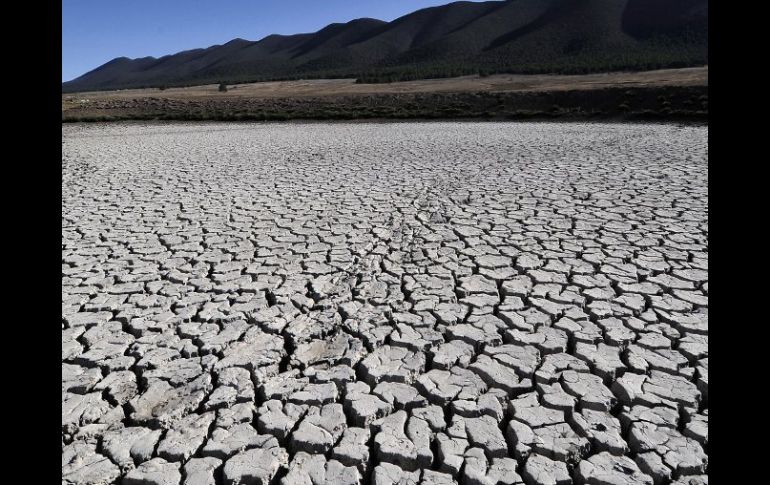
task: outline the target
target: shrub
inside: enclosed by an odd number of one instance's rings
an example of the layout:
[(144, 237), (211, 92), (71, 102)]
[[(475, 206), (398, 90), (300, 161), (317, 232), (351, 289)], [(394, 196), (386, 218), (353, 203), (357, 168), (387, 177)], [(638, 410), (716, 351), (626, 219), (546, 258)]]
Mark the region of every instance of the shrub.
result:
[(228, 90), (227, 85), (224, 83), (220, 83), (218, 89), (219, 92), (227, 92)]

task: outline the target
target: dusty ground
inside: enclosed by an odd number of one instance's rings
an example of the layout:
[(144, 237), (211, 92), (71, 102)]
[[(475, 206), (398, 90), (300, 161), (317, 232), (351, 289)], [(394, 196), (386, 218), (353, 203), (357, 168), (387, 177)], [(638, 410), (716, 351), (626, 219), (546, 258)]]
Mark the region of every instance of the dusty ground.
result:
[(258, 120), (390, 118), (520, 118), (534, 115), (583, 117), (592, 116), (611, 117), (630, 113), (651, 114), (664, 118), (680, 116), (705, 118), (707, 112), (708, 68), (703, 67), (630, 73), (614, 73), (573, 76), (541, 75), (498, 75), (482, 78), (478, 76), (384, 84), (356, 84), (354, 80), (317, 80), (257, 83), (231, 86), (228, 92), (220, 93), (217, 85), (182, 88), (131, 90), (68, 94), (62, 95), (62, 120), (67, 121), (99, 121), (139, 119), (208, 120)]
[(63, 125), (62, 131), (62, 482), (66, 484), (316, 484), (433, 484), (708, 483), (708, 127), (697, 126), (554, 123), (404, 123), (400, 124), (202, 124)]
[(184, 88), (151, 89), (91, 92), (62, 95), (63, 103), (78, 103), (84, 100), (155, 98), (181, 100), (195, 98), (275, 98), (417, 93), (448, 92), (466, 92), (553, 91), (596, 89), (611, 87), (688, 86), (708, 85), (708, 67), (675, 69), (637, 72), (623, 72), (581, 75), (495, 75), (487, 77), (469, 76), (456, 78), (412, 81), (408, 82), (377, 84), (356, 84), (355, 79), (311, 80), (299, 81), (271, 82), (231, 85), (227, 93), (219, 93), (217, 84)]

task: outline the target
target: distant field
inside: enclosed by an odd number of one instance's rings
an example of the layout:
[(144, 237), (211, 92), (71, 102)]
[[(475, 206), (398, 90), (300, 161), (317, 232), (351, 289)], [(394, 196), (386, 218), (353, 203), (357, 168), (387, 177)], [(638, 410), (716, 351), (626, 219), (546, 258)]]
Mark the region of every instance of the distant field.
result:
[[(216, 84), (181, 88), (151, 89), (72, 93), (62, 95), (62, 121), (79, 121), (121, 119), (262, 119), (365, 118), (400, 118), (509, 117), (520, 111), (532, 114), (565, 103), (570, 112), (588, 113), (607, 110), (607, 102), (614, 103), (624, 112), (637, 110), (652, 111), (656, 109), (683, 112), (707, 111), (703, 97), (708, 85), (708, 67), (579, 75), (495, 75), (486, 77), (470, 76), (446, 79), (424, 80), (382, 84), (358, 84), (352, 79), (283, 81), (230, 85), (227, 92), (219, 92)], [(672, 98), (661, 101), (662, 105), (638, 104), (643, 97), (638, 93)], [(628, 95), (631, 99), (619, 99), (620, 94)], [(369, 109), (384, 106), (388, 109)]]
[(708, 66), (702, 67), (635, 72), (620, 72), (580, 75), (494, 75), (487, 77), (472, 76), (444, 79), (424, 80), (376, 84), (356, 84), (355, 79), (307, 80), (253, 83), (232, 85), (226, 93), (218, 92), (218, 85), (208, 85), (160, 90), (156, 88), (76, 93), (62, 95), (63, 101), (78, 101), (85, 98), (92, 100), (147, 98), (185, 99), (206, 97), (227, 98), (255, 97), (264, 98), (293, 97), (308, 97), (342, 95), (482, 91), (537, 91), (597, 89), (622, 86), (636, 87), (653, 86), (695, 86), (708, 84)]

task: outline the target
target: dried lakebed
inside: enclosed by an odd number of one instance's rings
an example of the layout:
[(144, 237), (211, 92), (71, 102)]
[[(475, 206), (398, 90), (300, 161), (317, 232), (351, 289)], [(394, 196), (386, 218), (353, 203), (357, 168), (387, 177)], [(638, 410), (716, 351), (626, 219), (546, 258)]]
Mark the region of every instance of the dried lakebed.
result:
[(708, 482), (708, 127), (656, 124), (460, 123), (398, 123), (390, 124), (161, 124), (65, 125), (62, 132), (62, 483), (135, 485), (294, 484), (699, 484)]

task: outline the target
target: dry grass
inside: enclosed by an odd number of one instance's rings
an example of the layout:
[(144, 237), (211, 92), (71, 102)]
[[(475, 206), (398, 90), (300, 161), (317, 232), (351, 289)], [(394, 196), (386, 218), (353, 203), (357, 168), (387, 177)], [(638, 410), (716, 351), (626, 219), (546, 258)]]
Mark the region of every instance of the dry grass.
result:
[(704, 86), (708, 84), (708, 66), (703, 67), (636, 72), (621, 72), (579, 75), (495, 75), (486, 77), (472, 76), (445, 79), (423, 80), (384, 84), (356, 84), (355, 79), (309, 80), (270, 82), (232, 85), (226, 93), (219, 92), (217, 84), (182, 88), (150, 89), (74, 93), (62, 94), (62, 111), (87, 106), (90, 102), (99, 101), (154, 98), (171, 100), (240, 99), (244, 98), (257, 99), (295, 98), (389, 94), (444, 93), (467, 92), (537, 92), (604, 89), (610, 87)]

